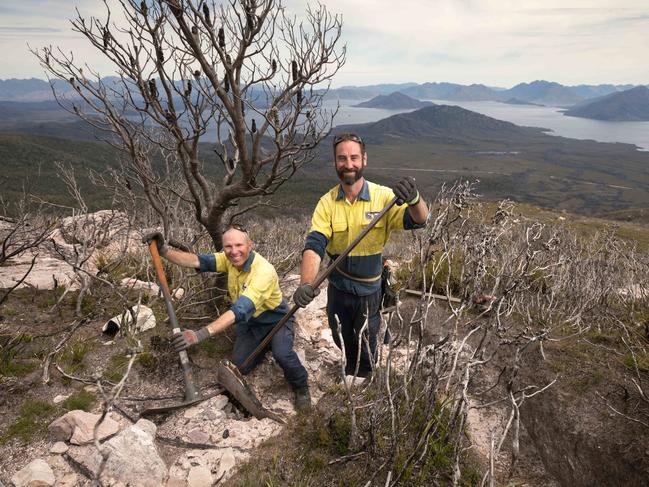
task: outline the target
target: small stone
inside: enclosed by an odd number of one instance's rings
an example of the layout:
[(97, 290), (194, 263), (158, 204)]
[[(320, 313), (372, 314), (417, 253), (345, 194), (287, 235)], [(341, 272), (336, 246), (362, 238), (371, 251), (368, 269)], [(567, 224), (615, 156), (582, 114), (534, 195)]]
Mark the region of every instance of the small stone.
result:
[(218, 395), (210, 401), (210, 407), (212, 407), (217, 410), (222, 410), (229, 402), (229, 400), (227, 396), (223, 395)]
[(200, 412), (200, 410), (199, 409), (194, 407), (194, 408), (187, 409), (183, 414), (183, 417), (189, 419), (191, 419), (197, 416)]
[(59, 404), (65, 401), (69, 396), (70, 395), (58, 395), (54, 397), (53, 402), (55, 404)]
[(223, 439), (227, 439), (230, 435), (229, 430), (227, 429), (225, 429), (222, 434)]
[(220, 478), (228, 472), (235, 466), (236, 462), (235, 456), (232, 448), (224, 448), (219, 465), (219, 469), (217, 473), (217, 478)]
[(167, 481), (165, 487), (187, 487), (187, 483), (185, 480), (177, 478), (178, 477), (170, 477)]
[(213, 484), (213, 480), (211, 472), (207, 467), (199, 466), (197, 467), (193, 467), (189, 472), (187, 479), (187, 487), (201, 487), (210, 486)]
[(76, 487), (84, 484), (81, 484), (79, 476), (75, 473), (67, 473), (62, 477), (58, 479), (56, 483), (56, 487)]
[(50, 466), (42, 459), (39, 458), (34, 460), (14, 475), (11, 480), (16, 487), (26, 487), (49, 486), (53, 486), (56, 480), (53, 472)]
[(224, 421), (227, 417), (227, 413), (223, 410), (220, 410), (216, 411), (210, 411), (209, 418), (209, 419), (213, 421), (220, 422)]
[(188, 432), (187, 436), (190, 442), (195, 443), (208, 443), (210, 440), (210, 435), (201, 430), (197, 428)]
[(296, 353), (300, 361), (303, 365), (306, 364), (307, 364), (307, 362), (304, 349), (300, 348), (301, 349), (296, 349)]
[(66, 452), (69, 448), (67, 444), (65, 442), (59, 441), (58, 441), (49, 449), (50, 453), (55, 454), (62, 454)]

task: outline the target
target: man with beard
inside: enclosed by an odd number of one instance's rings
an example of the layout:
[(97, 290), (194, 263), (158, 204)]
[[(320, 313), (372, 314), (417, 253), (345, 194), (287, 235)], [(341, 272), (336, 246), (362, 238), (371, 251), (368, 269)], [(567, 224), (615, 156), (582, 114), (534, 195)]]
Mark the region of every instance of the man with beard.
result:
[[(330, 275), (327, 293), (327, 316), (334, 340), (339, 348), (344, 347), (346, 362), (346, 374), (365, 378), (371, 374), (376, 355), (377, 339), (380, 323), (382, 252), (392, 230), (423, 228), (428, 216), (428, 207), (419, 194), (413, 177), (403, 177), (391, 188), (378, 185), (364, 179), (363, 171), (367, 164), (367, 155), (364, 142), (357, 134), (343, 133), (334, 137), (333, 144), (335, 168), (341, 183), (326, 193), (319, 201), (313, 214), (311, 229), (307, 236), (301, 266), (301, 278), (300, 285), (293, 295), (294, 303), (301, 307), (308, 305), (320, 291), (311, 286), (317, 275), (325, 251), (332, 261), (338, 257), (395, 195), (398, 201)], [(366, 324), (367, 333), (360, 334)], [(340, 344), (339, 331), (344, 342)]]

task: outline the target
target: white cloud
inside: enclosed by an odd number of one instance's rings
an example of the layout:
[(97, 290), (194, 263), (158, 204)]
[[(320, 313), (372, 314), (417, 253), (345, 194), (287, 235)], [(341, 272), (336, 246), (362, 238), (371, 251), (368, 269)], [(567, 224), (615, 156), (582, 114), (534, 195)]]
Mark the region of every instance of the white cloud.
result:
[[(545, 79), (566, 83), (649, 83), (649, 65), (646, 61), (646, 49), (649, 44), (649, 4), (643, 0), (402, 0), (323, 0), (330, 12), (343, 14), (343, 40), (348, 46), (347, 63), (335, 79), (334, 85), (414, 81), (449, 81), (507, 86), (523, 81)], [(0, 48), (5, 54), (0, 78), (42, 76), (42, 72), (26, 50), (26, 42), (39, 47), (51, 43), (76, 52), (78, 57), (90, 60), (98, 59), (86, 43), (71, 32), (68, 19), (75, 16), (75, 4), (84, 15), (98, 14), (103, 17), (103, 4), (97, 0), (26, 0), (0, 9)], [(306, 0), (286, 0), (287, 13), (304, 14), (307, 4)], [(99, 65), (100, 71), (108, 73), (109, 65)]]

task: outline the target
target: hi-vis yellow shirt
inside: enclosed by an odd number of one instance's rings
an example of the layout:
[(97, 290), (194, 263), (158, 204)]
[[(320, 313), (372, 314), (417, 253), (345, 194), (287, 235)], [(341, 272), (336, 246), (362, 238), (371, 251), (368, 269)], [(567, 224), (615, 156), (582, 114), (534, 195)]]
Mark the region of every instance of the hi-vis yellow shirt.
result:
[(230, 309), (234, 312), (237, 326), (237, 331), (242, 333), (250, 329), (264, 333), (273, 325), (279, 321), (288, 310), (288, 306), (282, 295), (276, 270), (266, 259), (252, 250), (241, 271), (233, 266), (223, 252), (199, 255), (200, 267), (198, 271), (227, 272), (228, 280), (228, 293), (232, 304)]
[[(323, 257), (325, 252), (333, 260), (341, 254), (372, 220), (394, 197), (393, 191), (389, 188), (365, 181), (361, 192), (353, 203), (347, 201), (339, 184), (320, 198), (312, 217), (311, 228), (306, 240), (305, 249), (311, 249)], [(392, 207), (341, 263), (338, 268), (343, 272), (333, 271), (329, 278), (330, 283), (339, 290), (359, 295), (368, 295), (380, 289), (380, 278), (382, 267), (382, 251), (393, 230), (413, 229), (425, 226), (414, 223), (405, 204)]]

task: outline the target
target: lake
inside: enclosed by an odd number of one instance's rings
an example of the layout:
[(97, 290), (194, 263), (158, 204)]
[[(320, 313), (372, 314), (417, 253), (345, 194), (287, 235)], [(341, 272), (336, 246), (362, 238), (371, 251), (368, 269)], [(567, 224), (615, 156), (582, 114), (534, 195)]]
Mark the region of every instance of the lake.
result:
[[(454, 105), (501, 120), (510, 122), (522, 126), (540, 127), (551, 130), (547, 134), (579, 139), (589, 139), (602, 142), (620, 142), (634, 144), (641, 150), (649, 150), (649, 122), (612, 122), (565, 116), (561, 113), (562, 108), (541, 106), (523, 105), (513, 105), (492, 101), (460, 102), (441, 100), (430, 100), (437, 104)], [(409, 112), (413, 110), (390, 110), (366, 108), (358, 108), (350, 105), (361, 103), (357, 100), (340, 100), (340, 109), (335, 119), (335, 125), (357, 124), (377, 121), (399, 113)], [(326, 101), (325, 107), (335, 107), (336, 102)]]

